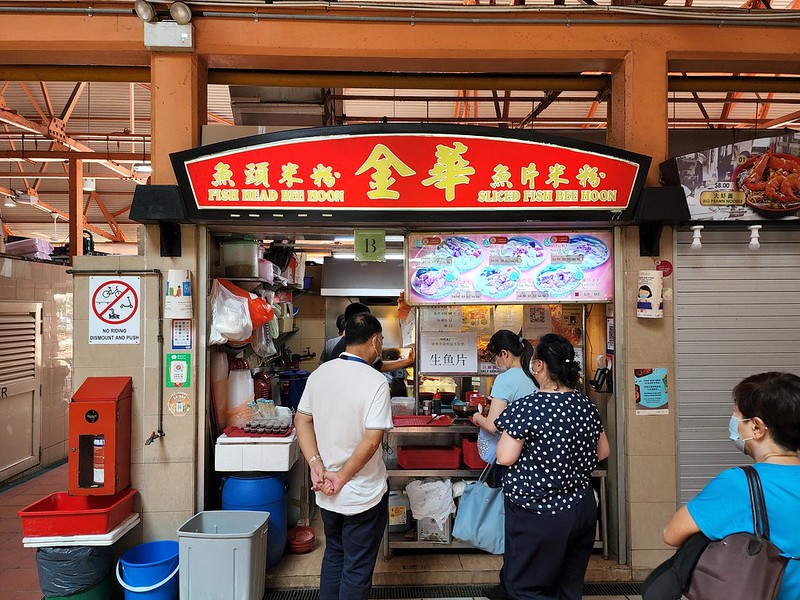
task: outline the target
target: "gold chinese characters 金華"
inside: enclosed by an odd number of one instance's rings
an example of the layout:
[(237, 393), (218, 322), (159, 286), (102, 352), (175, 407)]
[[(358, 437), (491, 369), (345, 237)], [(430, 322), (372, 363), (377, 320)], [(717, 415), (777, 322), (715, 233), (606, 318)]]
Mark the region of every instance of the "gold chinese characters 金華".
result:
[[(375, 143), (366, 160), (352, 172), (353, 178), (369, 174), (369, 189), (365, 195), (372, 200), (398, 200), (402, 192), (395, 188), (399, 178), (422, 177), (419, 185), (442, 190), (444, 201), (455, 201), (458, 186), (484, 181), (487, 188), (474, 191), (474, 201), (481, 203), (593, 203), (616, 202), (617, 189), (597, 190), (607, 176), (598, 166), (585, 163), (574, 170), (561, 163), (530, 162), (516, 170), (506, 164), (496, 163), (488, 172), (478, 171), (467, 157), (469, 146), (456, 140), (451, 146), (438, 144), (431, 158), (433, 162), (426, 174), (419, 174), (385, 144)], [(343, 174), (332, 166), (319, 163), (307, 170), (290, 161), (275, 166), (281, 175), (274, 174), (278, 185), (287, 189), (279, 190), (272, 188), (271, 165), (268, 161), (247, 162), (241, 173), (237, 173), (224, 160), (214, 164), (207, 199), (212, 202), (344, 202), (344, 190), (335, 189)], [(241, 177), (246, 187), (238, 188), (236, 182)], [(311, 189), (301, 189), (306, 180)], [(576, 188), (566, 188), (571, 182)]]

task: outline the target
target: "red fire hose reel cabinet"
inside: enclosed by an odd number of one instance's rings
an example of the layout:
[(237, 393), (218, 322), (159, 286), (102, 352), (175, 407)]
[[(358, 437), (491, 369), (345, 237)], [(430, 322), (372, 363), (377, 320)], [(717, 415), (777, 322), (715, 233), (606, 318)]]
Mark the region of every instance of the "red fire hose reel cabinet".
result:
[(71, 398), (68, 416), (69, 442), (68, 465), (68, 490), (70, 495), (112, 495), (130, 486), (131, 428), (131, 411), (132, 379), (128, 377), (88, 377)]

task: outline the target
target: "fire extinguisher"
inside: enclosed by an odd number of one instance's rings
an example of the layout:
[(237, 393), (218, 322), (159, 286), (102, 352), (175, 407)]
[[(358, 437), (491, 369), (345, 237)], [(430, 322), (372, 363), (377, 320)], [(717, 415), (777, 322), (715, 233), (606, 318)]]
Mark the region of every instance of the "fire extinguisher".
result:
[(104, 465), (105, 461), (105, 442), (104, 435), (95, 435), (93, 441), (93, 483), (97, 486), (103, 486), (105, 483), (105, 469)]

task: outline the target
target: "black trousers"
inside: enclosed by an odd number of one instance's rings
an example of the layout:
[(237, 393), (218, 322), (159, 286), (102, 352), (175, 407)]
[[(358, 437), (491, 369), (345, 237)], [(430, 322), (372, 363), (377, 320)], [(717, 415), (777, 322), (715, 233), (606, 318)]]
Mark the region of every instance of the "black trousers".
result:
[(591, 489), (587, 489), (584, 497), (575, 507), (553, 515), (540, 515), (516, 505), (505, 497), (505, 539), (504, 562), (500, 575), (501, 587), (504, 593), (515, 600), (581, 600), (585, 573), (593, 547), (597, 520), (597, 506)]
[(320, 509), (326, 537), (326, 546), (322, 562), (320, 581), (320, 600), (367, 600), (370, 594), (375, 563), (388, 519), (388, 490), (378, 504), (362, 513), (353, 515), (344, 515), (323, 509)]

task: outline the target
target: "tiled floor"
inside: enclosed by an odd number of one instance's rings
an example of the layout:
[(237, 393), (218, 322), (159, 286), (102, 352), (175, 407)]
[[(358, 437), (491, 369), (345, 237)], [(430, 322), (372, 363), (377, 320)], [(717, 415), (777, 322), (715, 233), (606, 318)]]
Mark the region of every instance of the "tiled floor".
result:
[(7, 489), (0, 493), (0, 597), (9, 600), (39, 600), (43, 597), (39, 585), (38, 572), (36, 566), (35, 549), (22, 547), (22, 521), (17, 515), (18, 510), (56, 491), (65, 491), (67, 487), (67, 466), (64, 464)]
[[(39, 586), (35, 555), (35, 549), (23, 548), (21, 520), (17, 515), (18, 510), (54, 492), (67, 490), (67, 467), (65, 463), (11, 487), (0, 488), (0, 597), (4, 600), (41, 600), (42, 596)], [(496, 583), (502, 558), (479, 552), (457, 552), (441, 551), (433, 553), (396, 553), (388, 562), (380, 556), (376, 564), (374, 581), (376, 586), (407, 586), (489, 584)], [(318, 575), (324, 544), (321, 523), (316, 519), (312, 524), (319, 538), (313, 552), (303, 555), (286, 555), (277, 566), (267, 572), (267, 589), (314, 588), (318, 585)], [(592, 557), (587, 575), (588, 582), (630, 581), (630, 570), (612, 560), (604, 560), (597, 555)], [(591, 600), (634, 600), (640, 596), (590, 596)]]

